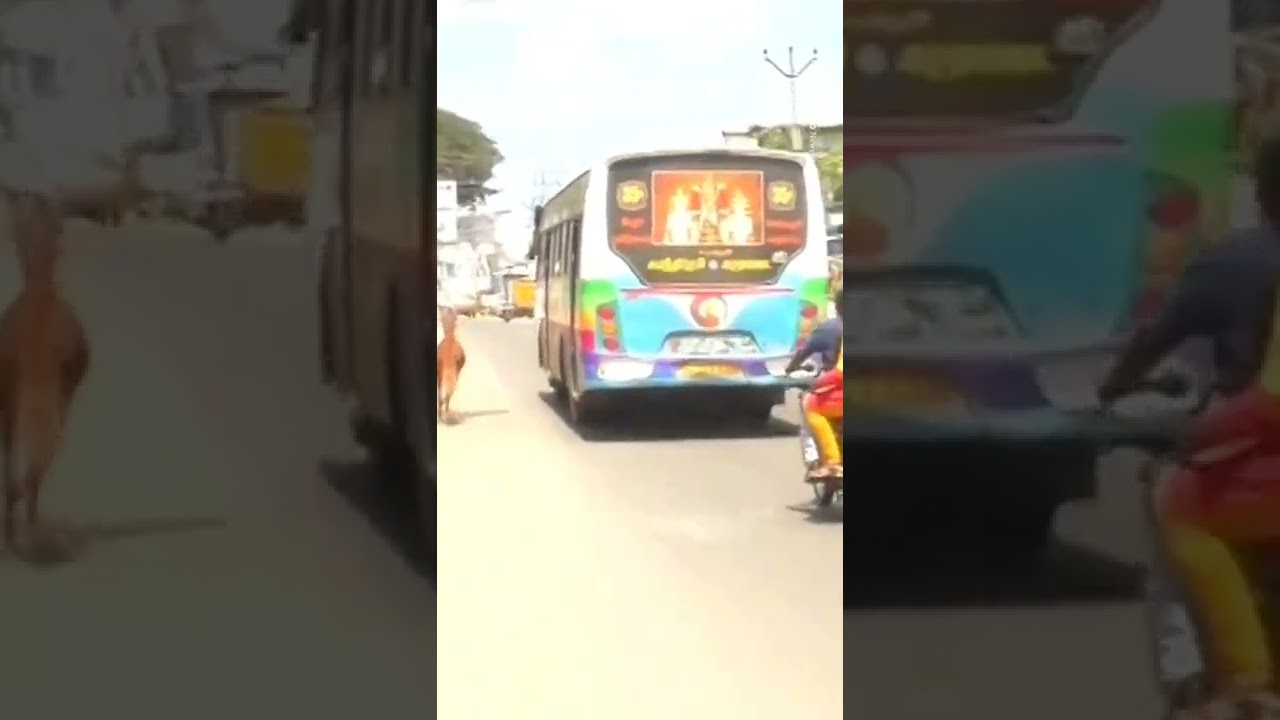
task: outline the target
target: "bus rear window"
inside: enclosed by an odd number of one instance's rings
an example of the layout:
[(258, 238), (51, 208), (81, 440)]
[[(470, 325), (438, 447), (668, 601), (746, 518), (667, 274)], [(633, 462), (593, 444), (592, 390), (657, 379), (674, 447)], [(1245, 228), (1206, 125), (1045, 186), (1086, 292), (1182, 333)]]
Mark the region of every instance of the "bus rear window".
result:
[(845, 63), (847, 124), (908, 120), (959, 122), (1060, 122), (1068, 119), (1104, 61), (1159, 4), (1157, 0), (845, 0)]
[(707, 154), (632, 159), (616, 162), (610, 167), (608, 220), (610, 249), (625, 261), (645, 285), (738, 284), (766, 284), (775, 282), (795, 255), (806, 246), (806, 197), (802, 165), (794, 160), (745, 155)]

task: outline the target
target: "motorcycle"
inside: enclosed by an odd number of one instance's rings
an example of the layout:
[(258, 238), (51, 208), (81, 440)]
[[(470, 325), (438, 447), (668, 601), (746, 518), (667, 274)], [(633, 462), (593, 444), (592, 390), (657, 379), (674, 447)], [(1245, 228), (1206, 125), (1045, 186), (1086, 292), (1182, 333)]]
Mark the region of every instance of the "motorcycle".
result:
[[(1280, 463), (1280, 403), (1260, 392), (1254, 399), (1244, 395), (1192, 425), (1189, 432), (1173, 433), (1162, 430), (1136, 434), (1118, 443), (1152, 453), (1142, 472), (1144, 517), (1159, 539), (1159, 509), (1174, 486), (1185, 486), (1190, 477), (1212, 478), (1211, 485), (1226, 486), (1260, 476), (1262, 469)], [(1223, 699), (1226, 690), (1216, 676), (1212, 654), (1206, 646), (1204, 627), (1189, 590), (1172, 562), (1167, 549), (1157, 541), (1144, 597), (1153, 645), (1154, 670), (1165, 702), (1165, 719), (1220, 718), (1224, 720), (1259, 720), (1280, 717), (1275, 708), (1265, 708), (1255, 703)], [(1272, 656), (1280, 659), (1280, 541), (1249, 547), (1232, 547), (1255, 595)], [(1187, 415), (1197, 413), (1208, 404), (1208, 391), (1189, 400)], [(1169, 397), (1174, 384), (1166, 381), (1144, 387)], [(1274, 677), (1272, 686), (1280, 686), (1280, 677)]]
[[(811, 474), (818, 464), (820, 457), (816, 441), (809, 432), (801, 432), (799, 437), (801, 446), (801, 453), (805, 470), (804, 481), (813, 490), (815, 506), (821, 508), (829, 507), (838, 500), (843, 503), (844, 492), (842, 467), (837, 475), (815, 479)], [(789, 376), (794, 382), (799, 391), (797, 395), (799, 412), (803, 419), (805, 402), (814, 390), (813, 384), (820, 374), (820, 368), (813, 364), (807, 363)], [(841, 445), (841, 453), (843, 456), (843, 421), (836, 421), (834, 430)]]

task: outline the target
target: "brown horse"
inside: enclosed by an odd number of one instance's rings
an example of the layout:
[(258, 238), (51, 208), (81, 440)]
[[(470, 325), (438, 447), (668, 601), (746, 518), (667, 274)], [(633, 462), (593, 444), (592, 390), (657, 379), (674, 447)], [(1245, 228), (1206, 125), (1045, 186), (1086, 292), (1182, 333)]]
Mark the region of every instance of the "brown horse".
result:
[(436, 359), (437, 369), (437, 417), (440, 422), (453, 423), (459, 419), (452, 413), (450, 404), (457, 387), (459, 378), (466, 361), (466, 354), (457, 336), (458, 317), (456, 311), (445, 307), (441, 311), (441, 323), (443, 330), (443, 337), (437, 345)]
[(27, 535), (38, 526), (40, 518), (39, 497), (42, 483), (59, 450), (74, 396), (88, 370), (90, 355), (87, 337), (81, 322), (59, 289), (56, 277), (60, 252), (61, 221), (56, 208), (45, 198), (27, 195), (13, 199), (13, 229), (21, 273), (21, 284), (17, 296), (0, 317), (0, 441), (4, 455), (3, 492), (3, 539), (9, 550), (18, 551), (17, 508), (23, 503)]

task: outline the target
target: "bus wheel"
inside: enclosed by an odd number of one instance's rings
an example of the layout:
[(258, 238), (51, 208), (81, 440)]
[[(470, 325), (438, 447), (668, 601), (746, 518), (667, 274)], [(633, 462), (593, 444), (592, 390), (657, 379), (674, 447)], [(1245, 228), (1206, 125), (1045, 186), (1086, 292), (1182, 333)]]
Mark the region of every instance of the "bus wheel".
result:
[(571, 373), (570, 357), (567, 348), (561, 343), (559, 354), (560, 358), (559, 367), (561, 377), (557, 379), (553, 372), (548, 373), (548, 381), (557, 399), (563, 402), (568, 402), (570, 394), (569, 387), (569, 377)]
[(569, 414), (571, 423), (576, 426), (582, 425), (596, 417), (599, 411), (599, 399), (587, 393), (582, 393), (577, 395), (570, 395), (568, 401)]
[(381, 476), (397, 480), (403, 478), (406, 470), (412, 466), (413, 451), (395, 429), (390, 427), (357, 408), (349, 414), (349, 423), (353, 436), (357, 443), (367, 451), (374, 465)]

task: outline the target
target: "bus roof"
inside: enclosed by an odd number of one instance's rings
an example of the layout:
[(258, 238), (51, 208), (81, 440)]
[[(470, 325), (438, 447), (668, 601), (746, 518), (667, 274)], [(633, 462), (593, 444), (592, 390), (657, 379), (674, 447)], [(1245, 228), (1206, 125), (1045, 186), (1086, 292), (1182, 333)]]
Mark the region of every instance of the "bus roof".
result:
[(703, 148), (670, 149), (621, 154), (610, 157), (606, 161), (605, 165), (611, 165), (617, 162), (636, 159), (657, 158), (678, 155), (715, 155), (761, 157), (768, 158), (802, 160), (807, 156), (803, 153), (787, 151), (753, 148), (743, 148), (705, 147)]

